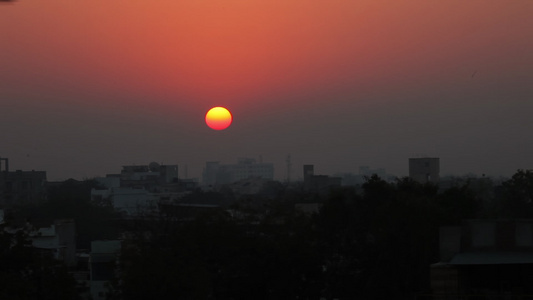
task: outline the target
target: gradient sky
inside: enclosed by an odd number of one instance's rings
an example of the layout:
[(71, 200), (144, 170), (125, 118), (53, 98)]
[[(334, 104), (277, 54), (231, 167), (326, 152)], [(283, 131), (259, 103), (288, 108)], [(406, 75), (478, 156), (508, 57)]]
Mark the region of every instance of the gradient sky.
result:
[[(301, 177), (301, 164), (314, 164), (316, 173), (358, 172), (359, 166), (381, 167), (398, 176), (408, 175), (408, 157), (432, 156), (441, 158), (441, 175), (467, 173), (509, 176), (520, 168), (533, 168), (533, 0), (453, 0), (439, 1), (417, 0), (186, 0), (126, 1), (18, 0), (0, 5), (0, 157), (9, 157), (11, 169), (46, 170), (50, 180), (79, 179), (119, 172), (122, 165), (150, 163), (179, 164), (182, 177), (187, 164), (188, 177), (199, 177), (206, 161), (236, 162), (239, 157), (252, 157), (275, 163), (277, 180), (286, 178), (285, 157), (291, 153), (293, 167), (292, 178)], [(209, 129), (204, 122), (205, 113), (213, 106), (224, 106), (231, 110), (234, 118), (231, 127), (221, 132)]]

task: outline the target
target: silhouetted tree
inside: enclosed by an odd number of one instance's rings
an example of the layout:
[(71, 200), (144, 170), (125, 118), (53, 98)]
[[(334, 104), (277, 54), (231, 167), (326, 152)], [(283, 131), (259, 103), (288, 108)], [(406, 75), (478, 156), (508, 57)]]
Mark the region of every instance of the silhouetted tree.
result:
[(4, 230), (4, 226), (0, 226), (0, 299), (23, 300), (35, 299), (44, 300), (67, 300), (80, 299), (76, 287), (76, 282), (73, 277), (69, 274), (67, 268), (60, 262), (55, 260), (46, 253), (41, 252), (39, 249), (33, 248), (24, 231), (20, 230), (13, 234), (9, 233)]
[[(143, 299), (155, 297), (162, 299), (205, 299), (211, 297), (218, 299), (275, 299), (319, 295), (321, 288), (321, 261), (316, 248), (316, 237), (309, 217), (289, 209), (282, 203), (273, 202), (267, 205), (261, 215), (253, 218), (234, 218), (223, 210), (216, 209), (198, 216), (194, 220), (166, 223), (164, 231), (157, 230), (157, 225), (152, 227), (153, 231), (141, 238), (132, 239), (124, 249), (121, 258), (120, 280), (116, 282), (110, 298), (135, 299)], [(156, 223), (165, 222), (159, 219)]]
[(56, 219), (74, 219), (76, 226), (76, 238), (77, 248), (85, 249), (89, 249), (91, 240), (106, 239), (113, 239), (117, 237), (118, 232), (114, 222), (118, 215), (114, 211), (111, 205), (103, 201), (96, 203), (91, 202), (91, 189), (100, 187), (96, 181), (92, 180), (77, 181), (72, 178), (57, 185), (51, 186), (48, 190), (48, 198), (47, 202), (32, 208), (30, 219), (46, 219), (49, 223)]
[(533, 171), (529, 170), (519, 170), (508, 180), (503, 182), (498, 196), (496, 205), (497, 213), (501, 217), (528, 218), (533, 217)]
[(476, 194), (469, 188), (469, 182), (468, 182), (460, 186), (454, 186), (444, 191), (438, 195), (437, 200), (441, 213), (441, 225), (460, 225), (462, 220), (474, 218), (478, 217), (481, 213), (482, 205), (481, 200), (477, 198)]
[[(161, 298), (266, 299), (293, 298), (315, 299), (319, 297), (345, 299), (411, 299), (416, 293), (429, 290), (429, 265), (438, 261), (438, 230), (441, 225), (458, 224), (464, 219), (480, 216), (480, 200), (468, 183), (440, 192), (438, 186), (430, 183), (421, 184), (408, 178), (401, 178), (389, 183), (376, 176), (370, 176), (359, 190), (353, 187), (333, 189), (329, 195), (279, 189), (274, 197), (251, 195), (241, 198), (226, 210), (217, 209), (197, 215), (194, 220), (154, 220), (155, 225), (145, 226), (151, 234), (143, 234), (143, 238), (131, 240), (131, 247), (124, 248), (120, 280), (116, 286), (115, 299), (140, 299), (155, 295)], [(504, 184), (507, 193), (527, 206), (529, 174), (525, 171)], [(323, 205), (317, 214), (306, 215), (295, 210), (294, 203), (313, 202)]]

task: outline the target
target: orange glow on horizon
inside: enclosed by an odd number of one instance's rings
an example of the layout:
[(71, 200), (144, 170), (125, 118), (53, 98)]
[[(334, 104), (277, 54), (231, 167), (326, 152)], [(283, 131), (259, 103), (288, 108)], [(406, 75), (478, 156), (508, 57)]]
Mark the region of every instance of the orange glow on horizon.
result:
[(212, 107), (207, 113), (205, 117), (206, 124), (211, 128), (215, 130), (223, 130), (230, 126), (232, 122), (232, 116), (230, 112), (226, 108), (222, 107)]

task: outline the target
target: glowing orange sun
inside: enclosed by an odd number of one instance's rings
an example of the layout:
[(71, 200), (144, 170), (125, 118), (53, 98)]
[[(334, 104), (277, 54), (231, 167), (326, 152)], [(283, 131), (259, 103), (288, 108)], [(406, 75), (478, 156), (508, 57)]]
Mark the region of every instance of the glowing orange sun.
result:
[(212, 107), (207, 113), (205, 117), (206, 124), (211, 128), (215, 130), (221, 130), (225, 129), (231, 125), (232, 121), (232, 116), (230, 112), (226, 108), (222, 107)]

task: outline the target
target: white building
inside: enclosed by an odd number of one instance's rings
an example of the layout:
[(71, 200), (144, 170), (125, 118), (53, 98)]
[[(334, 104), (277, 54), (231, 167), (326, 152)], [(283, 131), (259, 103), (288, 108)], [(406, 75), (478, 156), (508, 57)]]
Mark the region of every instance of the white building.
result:
[(61, 220), (55, 220), (53, 224), (49, 227), (34, 228), (29, 222), (23, 227), (6, 227), (2, 230), (11, 234), (23, 231), (27, 234), (32, 246), (42, 254), (61, 261), (65, 263), (68, 267), (76, 266), (76, 230), (74, 220), (70, 219), (65, 219)]
[(71, 267), (76, 265), (76, 244), (75, 239), (76, 235), (75, 222), (71, 219), (66, 219), (64, 220), (55, 220), (53, 224), (49, 227), (40, 228), (36, 231), (30, 233), (30, 237), (33, 247), (40, 249), (51, 251), (54, 258), (63, 261), (67, 266)]
[(159, 196), (144, 189), (120, 188), (111, 188), (109, 189), (101, 190), (93, 189), (91, 192), (91, 198), (93, 202), (102, 202), (103, 199), (109, 199), (110, 203), (116, 211), (120, 212), (128, 216), (138, 216), (150, 214), (157, 212), (157, 203), (159, 199)]

